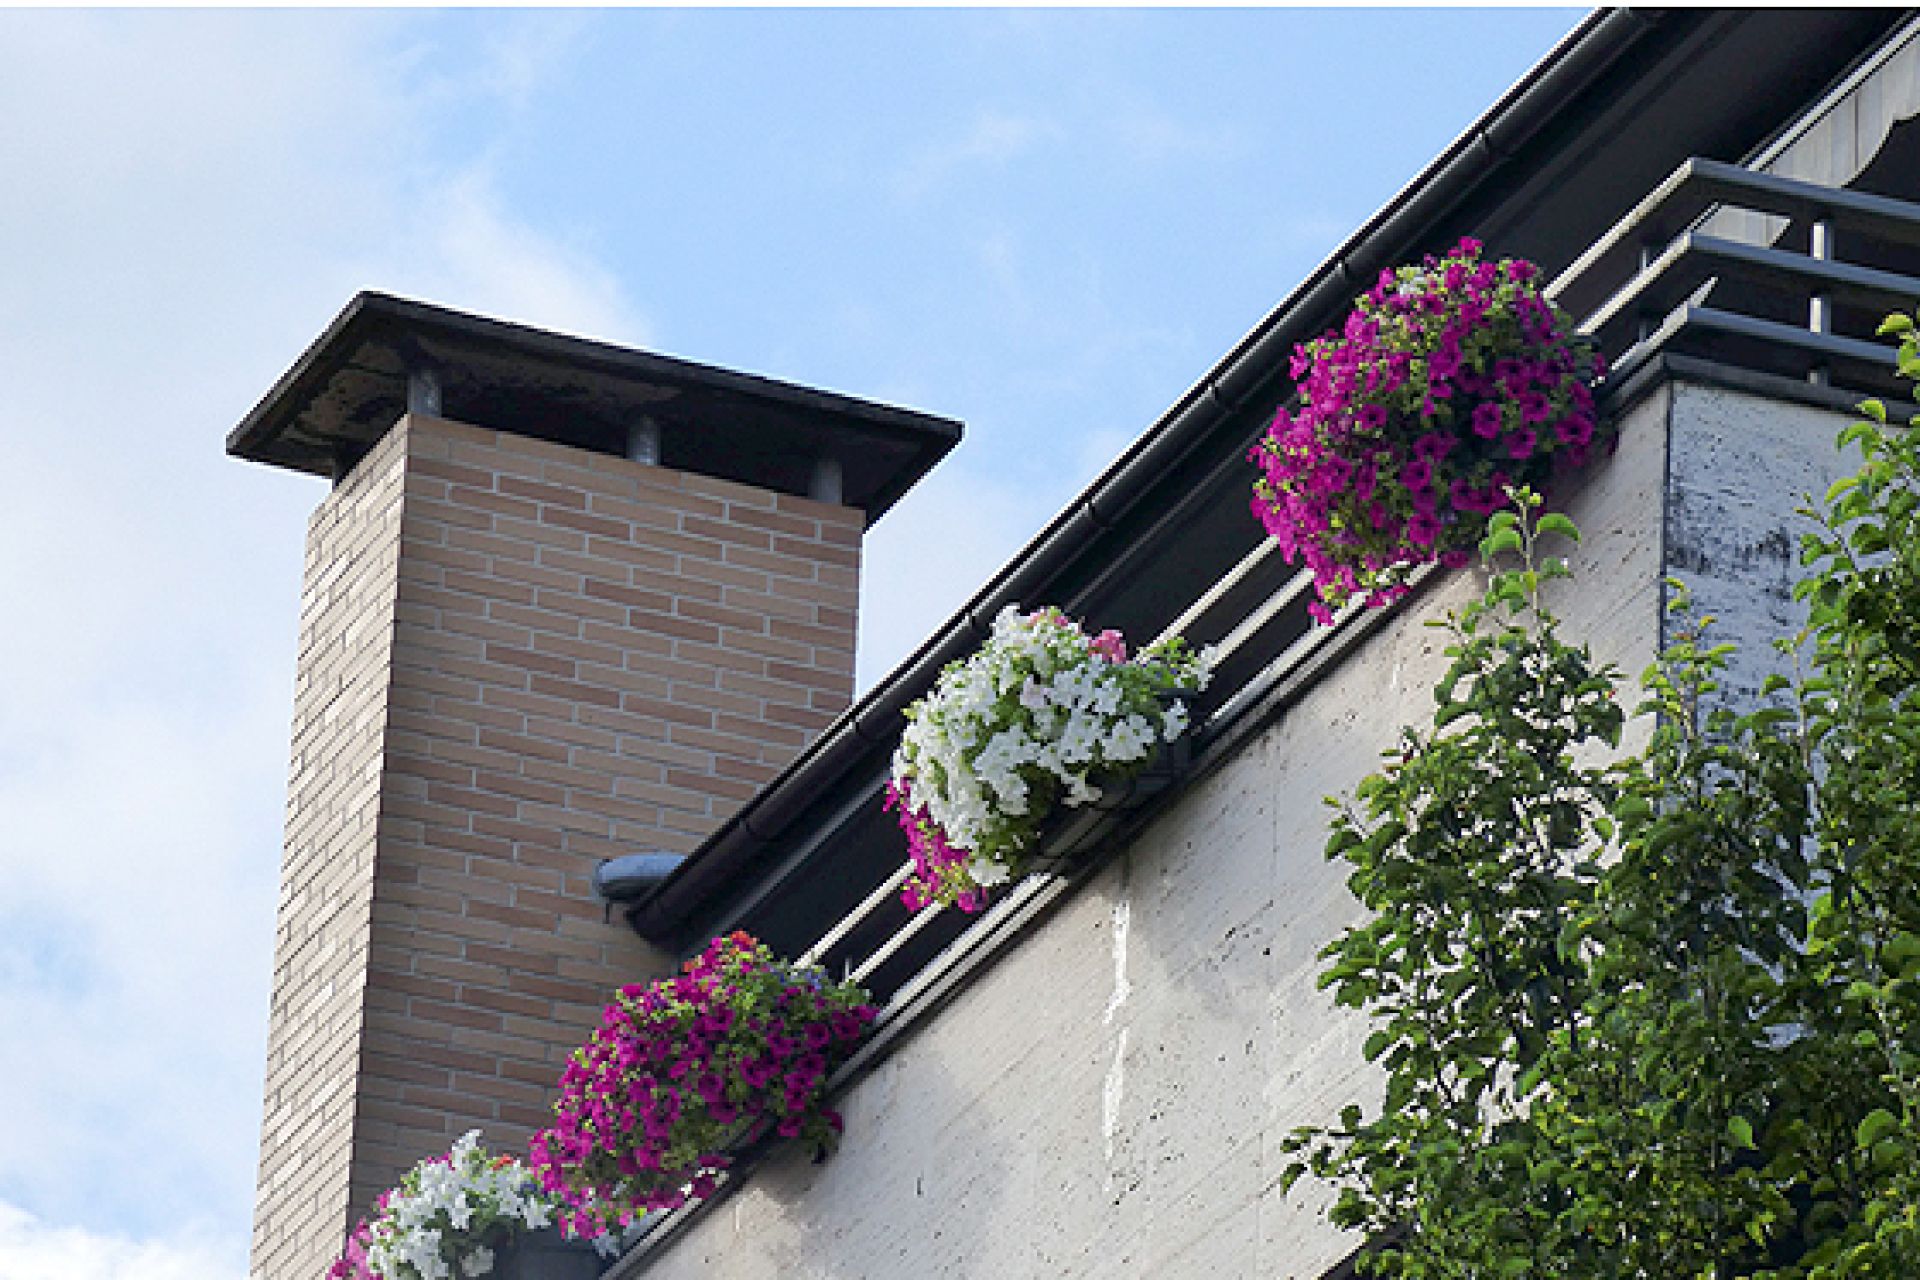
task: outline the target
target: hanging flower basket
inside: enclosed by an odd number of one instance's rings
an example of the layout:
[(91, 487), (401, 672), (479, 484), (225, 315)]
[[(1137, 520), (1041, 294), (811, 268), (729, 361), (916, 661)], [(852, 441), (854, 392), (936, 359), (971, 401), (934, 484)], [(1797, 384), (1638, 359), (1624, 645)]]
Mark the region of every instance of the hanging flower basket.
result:
[(788, 965), (744, 932), (716, 939), (675, 978), (623, 988), (584, 1047), (575, 1051), (561, 1078), (555, 1124), (532, 1139), (530, 1162), (544, 1190), (562, 1203), (561, 1222), (589, 1238), (629, 1225), (640, 1212), (669, 1209), (711, 1194), (736, 1150), (762, 1137), (799, 1138), (824, 1153), (834, 1147), (842, 1119), (823, 1104), (827, 1078), (852, 1052), (878, 1014), (864, 990), (850, 983), (831, 983), (819, 969)]
[(945, 669), (931, 694), (907, 708), (908, 726), (894, 758), (886, 805), (897, 812), (915, 865), (903, 895), (914, 911), (936, 902), (978, 912), (992, 887), (1036, 870), (1034, 855), (1050, 816), (1058, 810), (1095, 806), (1148, 768), (1163, 745), (1181, 738), (1191, 719), (1186, 699), (1207, 687), (1209, 661), (1175, 638), (1131, 657), (1118, 631), (1090, 635), (1056, 608), (1023, 615), (1010, 606), (996, 618), (992, 635), (978, 653)]
[(1574, 336), (1565, 315), (1542, 296), (1538, 268), (1524, 260), (1483, 261), (1481, 243), (1465, 238), (1445, 257), (1383, 273), (1340, 328), (1296, 348), (1291, 370), (1299, 391), (1294, 408), (1283, 407), (1250, 457), (1261, 469), (1252, 508), (1289, 561), (1304, 561), (1314, 576), (1318, 597), (1309, 608), (1322, 623), (1352, 599), (1377, 607), (1405, 595), (1412, 572), (1423, 564), (1464, 565), (1510, 486), (1549, 491), (1553, 479), (1616, 441), (1596, 417), (1591, 383), (1605, 372), (1600, 357)]
[[(552, 1234), (541, 1231), (554, 1221), (555, 1202), (540, 1189), (528, 1168), (512, 1156), (491, 1156), (480, 1146), (478, 1130), (463, 1135), (446, 1154), (419, 1163), (377, 1201), (374, 1214), (357, 1225), (342, 1255), (327, 1272), (329, 1280), (454, 1280), (493, 1275), (512, 1280), (584, 1280), (600, 1271), (594, 1254), (560, 1242), (555, 1249), (536, 1243)], [(522, 1258), (548, 1261), (536, 1272), (518, 1264)]]

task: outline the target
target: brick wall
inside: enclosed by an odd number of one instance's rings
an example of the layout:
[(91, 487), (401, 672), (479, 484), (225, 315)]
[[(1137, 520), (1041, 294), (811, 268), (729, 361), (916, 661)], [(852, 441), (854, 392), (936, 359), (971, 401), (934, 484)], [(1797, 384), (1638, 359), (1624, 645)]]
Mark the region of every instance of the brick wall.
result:
[(318, 1277), (339, 1244), (349, 1196), (348, 1176), (373, 887), (382, 748), (385, 736), (402, 524), (404, 437), (395, 431), (314, 511), (307, 536), (295, 690), (285, 851), (277, 923), (253, 1256), (255, 1276)]
[[(564, 1055), (586, 1035), (612, 987), (664, 971), (667, 964), (591, 898), (588, 877), (601, 858), (645, 850), (688, 852), (786, 764), (850, 700), (861, 512), (463, 424), (413, 417), (394, 429), (376, 457), (396, 447), (405, 460), (397, 562), (389, 574), (392, 626), (377, 807), (378, 843), (367, 916), (364, 1011), (357, 1048), (350, 1161), (350, 1210), (332, 1219), (329, 1251), (348, 1221), (409, 1164), (476, 1125), (501, 1149), (518, 1150), (543, 1119)], [(280, 1268), (256, 1245), (256, 1273), (266, 1280), (312, 1277), (325, 1265), (317, 1254)], [(370, 456), (330, 506), (376, 461)]]

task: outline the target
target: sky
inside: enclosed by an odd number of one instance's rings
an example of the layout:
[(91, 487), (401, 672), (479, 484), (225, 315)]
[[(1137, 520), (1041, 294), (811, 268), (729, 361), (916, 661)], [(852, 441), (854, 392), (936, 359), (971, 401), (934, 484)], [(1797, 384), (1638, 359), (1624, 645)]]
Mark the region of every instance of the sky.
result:
[(859, 685), (872, 685), (1575, 23), (1578, 10), (560, 11), (110, 12), (0, 10), (0, 658), (0, 1237), (0, 1280), (235, 1280), (244, 1275), (254, 1184), (304, 524), (326, 483), (224, 457), (223, 437), (358, 289), (373, 288), (959, 418), (965, 443), (870, 533), (862, 592)]

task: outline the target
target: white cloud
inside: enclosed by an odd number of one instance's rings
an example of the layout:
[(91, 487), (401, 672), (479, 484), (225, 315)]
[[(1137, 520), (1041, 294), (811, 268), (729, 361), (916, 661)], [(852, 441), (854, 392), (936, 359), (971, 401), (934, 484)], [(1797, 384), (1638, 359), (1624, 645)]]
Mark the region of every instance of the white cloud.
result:
[(1137, 164), (1150, 165), (1197, 160), (1224, 164), (1244, 159), (1253, 149), (1244, 133), (1238, 127), (1224, 122), (1203, 127), (1183, 122), (1179, 117), (1148, 98), (1129, 92), (1115, 92), (1099, 111), (1097, 129)]
[(237, 1279), (244, 1274), (244, 1263), (218, 1241), (201, 1231), (184, 1232), (164, 1239), (139, 1241), (86, 1228), (53, 1226), (12, 1205), (0, 1201), (0, 1275), (9, 1280), (216, 1280), (224, 1275)]
[[(476, 118), (504, 117), (551, 71), (580, 19), (566, 14), (545, 46), (535, 17), (518, 23), (526, 44), (466, 63), (435, 48), (435, 27), (409, 15), (0, 13), (0, 214), (0, 592), (10, 616), (0, 635), (0, 992), (1, 1200), (0, 1268), (4, 1280), (239, 1274), (252, 1204), (304, 520), (322, 484), (224, 458), (222, 436), (355, 290), (371, 286), (614, 340), (645, 341), (649, 327), (612, 273), (501, 197)], [(477, 136), (447, 139), (449, 112)], [(111, 1223), (121, 1237), (61, 1225)]]
[(615, 275), (586, 255), (543, 234), (506, 213), (484, 170), (475, 168), (447, 181), (429, 197), (438, 208), (407, 232), (407, 252), (364, 267), (367, 278), (387, 281), (383, 289), (527, 324), (638, 346), (651, 346), (650, 326), (630, 306)]

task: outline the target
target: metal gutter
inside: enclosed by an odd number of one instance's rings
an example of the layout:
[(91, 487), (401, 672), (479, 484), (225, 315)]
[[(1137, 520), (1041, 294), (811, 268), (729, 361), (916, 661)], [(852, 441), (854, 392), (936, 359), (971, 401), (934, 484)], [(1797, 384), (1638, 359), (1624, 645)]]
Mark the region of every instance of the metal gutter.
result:
[(1474, 191), (1573, 97), (1670, 15), (1615, 8), (1590, 14), (1482, 117), (1350, 237), (1024, 549), (1015, 555), (952, 619), (854, 707), (833, 722), (810, 748), (701, 846), (656, 892), (630, 909), (629, 920), (644, 937), (666, 939), (686, 913), (765, 848), (819, 796), (821, 788), (864, 751), (890, 740), (903, 708), (930, 686), (944, 665), (965, 655), (986, 635), (993, 616), (1008, 604), (1028, 601), (1075, 558), (1090, 537), (1118, 521), (1168, 471), (1281, 379), (1290, 349), (1371, 283), (1380, 268), (1398, 260), (1433, 223)]

